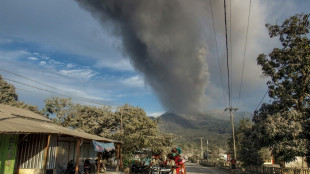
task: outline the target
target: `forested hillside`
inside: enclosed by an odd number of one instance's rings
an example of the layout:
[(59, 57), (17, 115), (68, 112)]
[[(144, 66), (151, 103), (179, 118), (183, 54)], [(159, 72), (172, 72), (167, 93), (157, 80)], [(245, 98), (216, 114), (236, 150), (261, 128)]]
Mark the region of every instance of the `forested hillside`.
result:
[[(218, 145), (216, 146), (220, 147), (225, 148), (227, 141), (230, 136), (231, 132), (231, 127), (229, 113), (222, 111), (214, 110), (210, 111), (207, 111), (203, 113), (198, 114), (186, 115), (170, 113), (166, 113), (157, 118), (159, 125), (160, 130), (167, 133), (172, 133), (179, 136), (183, 136), (176, 141), (177, 143), (194, 144), (199, 144), (200, 142), (199, 137), (203, 137), (208, 140), (210, 144)], [(243, 118), (250, 118), (252, 113), (244, 112), (235, 112), (234, 115), (234, 121), (236, 125)]]

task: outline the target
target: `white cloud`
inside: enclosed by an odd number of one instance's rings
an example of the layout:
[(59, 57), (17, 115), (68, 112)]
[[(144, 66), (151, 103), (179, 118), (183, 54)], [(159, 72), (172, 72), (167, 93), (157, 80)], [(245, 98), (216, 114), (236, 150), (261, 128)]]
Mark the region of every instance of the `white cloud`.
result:
[(72, 68), (76, 66), (77, 65), (71, 64), (73, 63), (69, 63), (65, 66), (68, 68)]
[(155, 117), (155, 118), (160, 116), (166, 112), (155, 112), (147, 114), (147, 116), (150, 116)]
[(59, 73), (65, 76), (81, 79), (88, 80), (91, 78), (96, 75), (96, 73), (89, 69), (78, 69), (74, 70), (60, 70)]
[(34, 61), (39, 59), (35, 57), (28, 57), (29, 60), (34, 60)]
[(134, 87), (141, 88), (145, 87), (145, 83), (142, 77), (138, 75), (134, 76), (133, 76), (126, 79), (121, 80), (121, 83), (125, 85), (127, 87)]
[(49, 60), (50, 58), (50, 57), (43, 55), (41, 58), (45, 60)]
[(64, 63), (62, 62), (51, 59), (49, 60), (49, 64), (60, 65), (64, 65)]
[(46, 61), (40, 61), (39, 64), (43, 66), (46, 65)]
[(8, 51), (0, 50), (0, 59), (7, 60), (14, 60), (19, 59), (30, 55), (32, 54), (26, 51), (22, 50), (20, 50)]
[[(76, 99), (83, 98), (91, 100), (104, 101), (111, 100), (111, 99), (100, 97), (88, 94), (89, 93), (86, 93), (83, 91), (75, 89), (73, 89), (61, 88), (68, 93), (65, 94), (72, 96)], [(81, 100), (85, 102), (87, 101), (83, 100)]]
[(115, 58), (113, 59), (103, 59), (98, 61), (96, 65), (96, 67), (100, 68), (104, 67), (105, 68), (109, 68), (122, 71), (134, 71), (134, 69), (129, 60), (130, 59), (119, 58)]
[(4, 45), (13, 43), (13, 40), (12, 39), (8, 39), (2, 38), (0, 36), (0, 45)]

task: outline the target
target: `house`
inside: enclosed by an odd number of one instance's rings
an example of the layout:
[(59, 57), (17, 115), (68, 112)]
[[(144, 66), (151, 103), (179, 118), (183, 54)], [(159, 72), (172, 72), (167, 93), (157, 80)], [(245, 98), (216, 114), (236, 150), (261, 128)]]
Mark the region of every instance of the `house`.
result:
[(105, 143), (114, 143), (116, 147), (118, 163), (119, 166), (121, 159), (120, 148), (121, 142), (90, 134), (80, 131), (69, 129), (55, 124), (50, 120), (33, 112), (7, 105), (0, 104), (0, 174), (11, 174), (15, 173), (24, 174), (58, 173), (62, 173), (66, 171), (67, 164), (70, 160), (74, 160), (76, 167), (76, 173), (78, 170), (82, 171), (83, 161), (86, 159), (96, 160), (98, 153), (94, 151), (92, 140)]

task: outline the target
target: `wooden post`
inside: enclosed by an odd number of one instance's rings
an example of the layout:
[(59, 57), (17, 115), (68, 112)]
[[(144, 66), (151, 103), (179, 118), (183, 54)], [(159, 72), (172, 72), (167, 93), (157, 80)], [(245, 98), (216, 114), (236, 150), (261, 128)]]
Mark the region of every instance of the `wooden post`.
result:
[(100, 166), (101, 156), (100, 152), (97, 152), (98, 159), (97, 160), (97, 174), (101, 173), (100, 172)]
[(116, 172), (118, 172), (120, 167), (120, 144), (117, 144), (117, 163)]
[(120, 153), (119, 154), (120, 158), (119, 156), (120, 164), (120, 169), (123, 169), (122, 156), (122, 149), (120, 143), (119, 145)]
[(47, 140), (47, 141), (44, 151), (44, 155), (43, 168), (43, 172), (46, 173), (47, 164), (49, 153), (48, 154), (50, 143), (50, 141), (51, 135), (48, 135)]
[(75, 174), (78, 174), (79, 166), (80, 153), (80, 149), (81, 139), (77, 139), (76, 146), (76, 153), (75, 168)]

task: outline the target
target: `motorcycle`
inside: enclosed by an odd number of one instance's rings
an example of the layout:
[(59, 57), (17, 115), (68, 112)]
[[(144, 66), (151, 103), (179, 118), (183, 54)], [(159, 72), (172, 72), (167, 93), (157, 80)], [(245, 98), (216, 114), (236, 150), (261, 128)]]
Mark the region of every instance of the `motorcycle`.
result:
[(172, 171), (170, 167), (161, 167), (160, 170), (160, 174), (170, 174)]
[(86, 159), (84, 162), (84, 174), (90, 174), (91, 172), (91, 164), (89, 159)]
[(70, 160), (67, 165), (66, 173), (69, 174), (75, 174), (75, 164), (73, 160)]
[[(104, 163), (103, 160), (100, 160), (99, 167), (99, 171), (100, 173), (104, 173), (105, 174), (106, 172), (106, 168)], [(96, 159), (96, 164), (95, 162), (97, 168), (98, 166), (98, 159)]]

